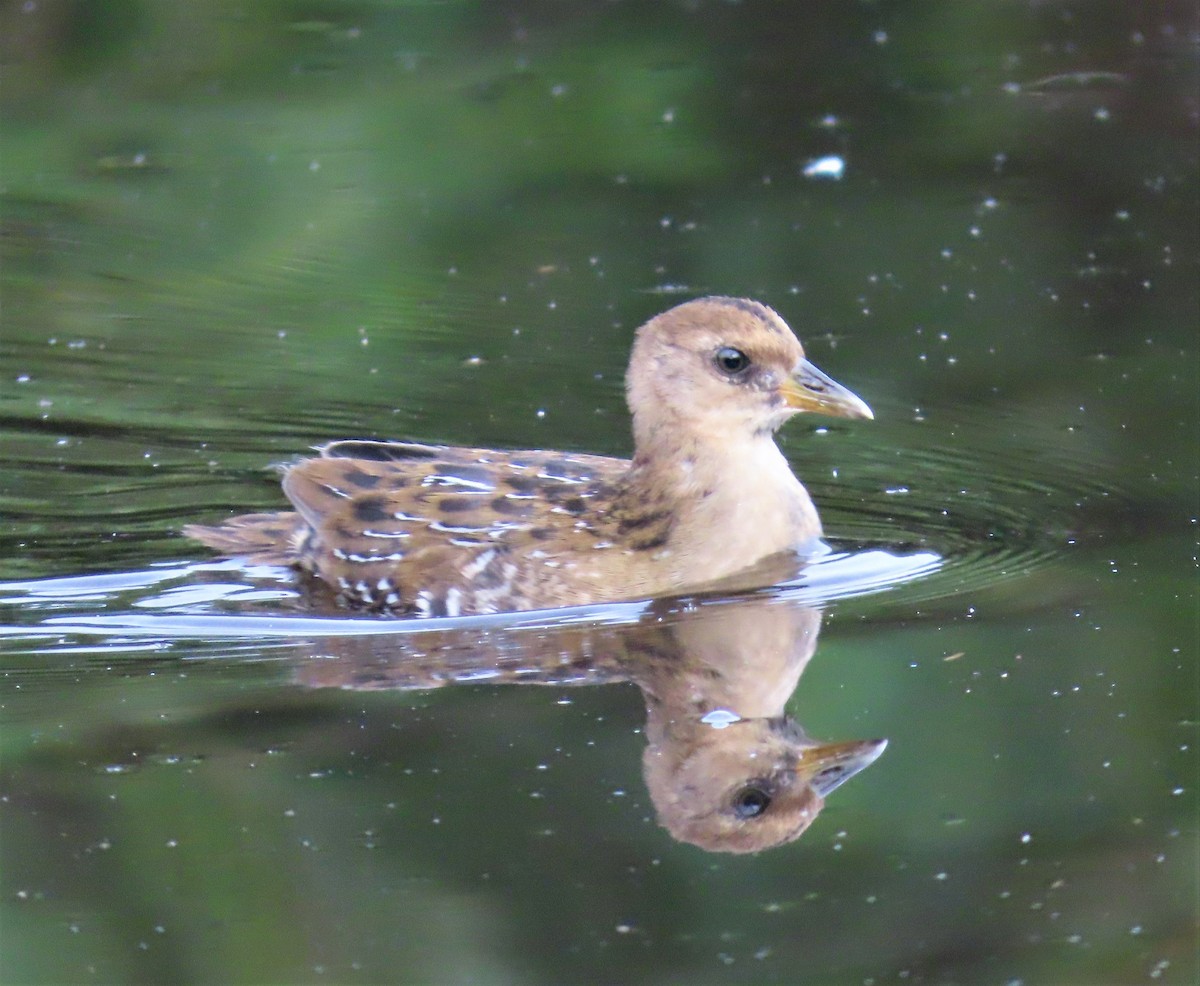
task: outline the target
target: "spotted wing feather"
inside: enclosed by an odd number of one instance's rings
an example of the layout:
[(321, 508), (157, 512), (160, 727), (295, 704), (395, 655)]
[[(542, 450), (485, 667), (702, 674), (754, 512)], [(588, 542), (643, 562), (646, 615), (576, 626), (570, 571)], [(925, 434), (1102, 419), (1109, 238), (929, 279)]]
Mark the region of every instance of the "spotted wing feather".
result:
[(549, 452), (500, 453), (495, 451), (379, 442), (339, 442), (323, 448), (320, 457), (303, 461), (288, 470), (283, 487), (305, 525), (295, 561), (333, 586), (351, 605), (387, 611), (449, 616), (533, 604), (545, 594), (536, 584), (539, 568), (558, 566), (554, 556), (605, 542), (604, 507), (627, 464), (620, 459)]

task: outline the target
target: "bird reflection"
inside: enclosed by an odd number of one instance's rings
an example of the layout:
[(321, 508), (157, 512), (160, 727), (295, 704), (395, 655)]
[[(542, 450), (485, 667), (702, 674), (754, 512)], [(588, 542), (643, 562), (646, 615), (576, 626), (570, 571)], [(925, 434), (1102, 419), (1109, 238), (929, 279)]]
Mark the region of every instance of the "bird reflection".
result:
[(796, 839), (812, 824), (832, 791), (874, 761), (887, 745), (881, 738), (822, 744), (809, 738), (784, 709), (817, 645), (821, 611), (780, 598), (762, 597), (655, 602), (633, 627), (580, 626), (541, 631), (491, 630), (465, 636), (461, 630), (436, 630), (415, 635), (327, 639), (297, 673), (305, 686), (360, 690), (433, 688), (455, 683), (584, 685), (632, 681), (642, 690), (647, 710), (643, 774), (660, 822), (674, 838), (713, 851), (744, 853), (764, 850)]

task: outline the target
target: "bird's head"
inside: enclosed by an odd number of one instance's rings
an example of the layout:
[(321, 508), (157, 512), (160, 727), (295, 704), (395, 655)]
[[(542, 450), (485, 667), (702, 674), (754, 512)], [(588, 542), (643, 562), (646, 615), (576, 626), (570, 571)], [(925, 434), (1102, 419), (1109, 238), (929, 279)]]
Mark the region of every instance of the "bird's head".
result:
[(832, 791), (876, 760), (886, 747), (886, 739), (823, 743), (812, 742), (790, 718), (740, 719), (720, 728), (703, 725), (676, 734), (665, 743), (648, 747), (644, 756), (645, 778), (662, 825), (677, 839), (708, 850), (739, 853), (758, 852), (796, 839), (812, 824)]
[(872, 412), (862, 400), (807, 361), (799, 339), (775, 311), (756, 301), (723, 297), (707, 297), (683, 303), (651, 319), (638, 330), (627, 374), (627, 395), (638, 440), (649, 439), (660, 428), (682, 429), (701, 437), (741, 439), (748, 435), (770, 434), (795, 413), (814, 412), (849, 418), (872, 418)]

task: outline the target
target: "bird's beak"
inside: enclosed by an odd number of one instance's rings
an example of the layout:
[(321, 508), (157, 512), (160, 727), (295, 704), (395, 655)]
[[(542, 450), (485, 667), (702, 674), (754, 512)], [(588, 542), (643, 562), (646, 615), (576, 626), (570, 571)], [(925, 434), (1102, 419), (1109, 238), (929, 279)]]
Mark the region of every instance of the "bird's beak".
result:
[(887, 746), (887, 739), (874, 739), (815, 745), (804, 750), (796, 767), (797, 774), (808, 781), (809, 786), (823, 798), (875, 761)]
[(848, 389), (831, 378), (806, 359), (802, 359), (791, 376), (782, 385), (780, 390), (788, 407), (798, 411), (815, 412), (837, 417), (873, 419), (873, 413), (864, 401)]

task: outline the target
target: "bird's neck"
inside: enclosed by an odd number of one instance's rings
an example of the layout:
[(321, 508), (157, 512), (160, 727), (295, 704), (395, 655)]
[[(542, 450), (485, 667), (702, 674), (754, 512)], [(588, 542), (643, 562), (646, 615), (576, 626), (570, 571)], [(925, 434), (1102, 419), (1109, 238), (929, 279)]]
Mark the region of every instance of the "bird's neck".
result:
[(639, 521), (656, 536), (643, 542), (683, 584), (712, 581), (735, 573), (770, 555), (797, 548), (821, 534), (820, 522), (808, 493), (797, 479), (769, 433), (749, 437), (701, 436), (662, 429), (650, 435), (639, 435), (638, 449), (620, 498), (621, 510), (630, 529), (636, 533)]

